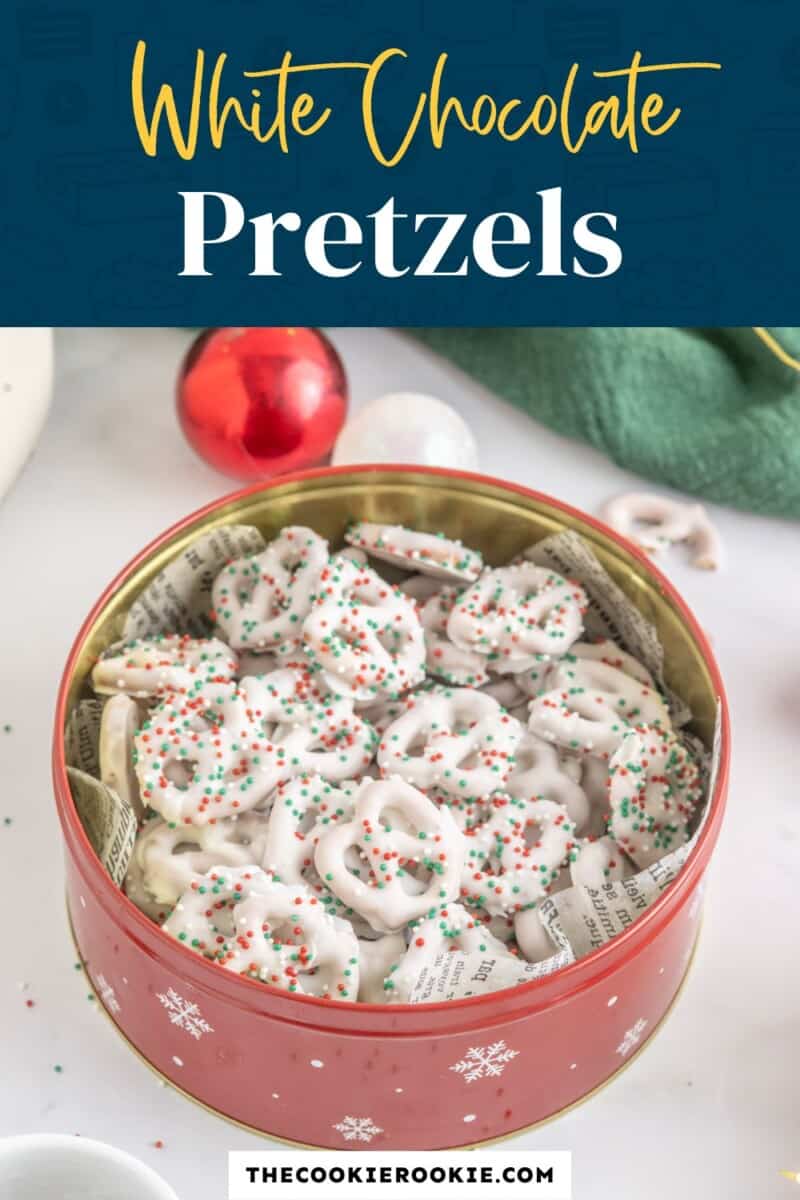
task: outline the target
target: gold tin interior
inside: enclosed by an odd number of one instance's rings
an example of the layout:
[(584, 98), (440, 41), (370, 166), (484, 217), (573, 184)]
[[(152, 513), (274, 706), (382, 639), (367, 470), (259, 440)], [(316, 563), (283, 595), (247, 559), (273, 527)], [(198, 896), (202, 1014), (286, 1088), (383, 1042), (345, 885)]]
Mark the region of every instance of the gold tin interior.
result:
[(356, 519), (406, 525), (423, 530), (444, 533), (480, 550), (489, 564), (503, 564), (533, 542), (568, 528), (585, 537), (609, 574), (657, 630), (664, 649), (667, 684), (687, 701), (694, 714), (693, 729), (709, 747), (712, 742), (717, 699), (713, 681), (699, 644), (676, 603), (663, 590), (645, 562), (576, 513), (562, 510), (544, 499), (520, 493), (489, 480), (408, 469), (390, 471), (378, 468), (314, 474), (226, 500), (167, 539), (128, 575), (112, 595), (86, 637), (70, 683), (69, 706), (79, 697), (93, 662), (105, 648), (120, 637), (126, 613), (139, 593), (175, 555), (181, 552), (199, 534), (232, 522), (256, 525), (268, 539), (289, 523), (308, 525), (338, 546), (349, 523)]

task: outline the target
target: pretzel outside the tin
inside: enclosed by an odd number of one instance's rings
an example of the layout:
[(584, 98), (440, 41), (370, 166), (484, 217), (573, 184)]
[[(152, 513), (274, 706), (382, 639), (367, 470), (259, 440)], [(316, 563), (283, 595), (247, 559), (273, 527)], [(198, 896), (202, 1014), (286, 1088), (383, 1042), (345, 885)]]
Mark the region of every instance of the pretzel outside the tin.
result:
[(692, 551), (692, 565), (701, 569), (716, 570), (720, 564), (722, 555), (720, 538), (704, 507), (696, 503), (685, 503), (663, 496), (646, 493), (630, 493), (615, 498), (606, 503), (601, 512), (602, 519), (615, 530), (636, 543), (649, 553), (657, 553), (673, 543), (686, 542)]

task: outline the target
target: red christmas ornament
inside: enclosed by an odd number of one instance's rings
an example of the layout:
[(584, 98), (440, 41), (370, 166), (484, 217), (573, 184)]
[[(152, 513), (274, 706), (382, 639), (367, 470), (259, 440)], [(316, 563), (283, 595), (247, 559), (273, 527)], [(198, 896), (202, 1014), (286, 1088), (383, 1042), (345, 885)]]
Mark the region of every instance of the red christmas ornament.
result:
[(181, 366), (177, 387), (177, 408), (181, 426), (190, 444), (205, 461), (223, 473), (244, 481), (261, 479), (326, 463), (345, 418), (347, 406), (347, 385), (343, 366), (332, 344), (317, 330), (299, 327), (216, 328), (203, 333), (191, 346)]

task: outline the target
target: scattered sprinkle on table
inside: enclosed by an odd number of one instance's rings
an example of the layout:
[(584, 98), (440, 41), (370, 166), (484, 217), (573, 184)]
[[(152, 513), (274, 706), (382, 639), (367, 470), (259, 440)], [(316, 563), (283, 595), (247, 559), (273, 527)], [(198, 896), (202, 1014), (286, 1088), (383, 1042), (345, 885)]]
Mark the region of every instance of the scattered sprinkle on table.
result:
[(161, 1150), (164, 1146), (164, 1142), (158, 1138), (153, 1144), (155, 1149)]
[(63, 1068), (61, 1064), (55, 1064), (53, 1068), (54, 1072), (58, 1074), (64, 1073), (63, 1072)]
[(12, 726), (9, 722), (3, 725), (3, 732), (6, 734), (10, 734), (12, 731)]

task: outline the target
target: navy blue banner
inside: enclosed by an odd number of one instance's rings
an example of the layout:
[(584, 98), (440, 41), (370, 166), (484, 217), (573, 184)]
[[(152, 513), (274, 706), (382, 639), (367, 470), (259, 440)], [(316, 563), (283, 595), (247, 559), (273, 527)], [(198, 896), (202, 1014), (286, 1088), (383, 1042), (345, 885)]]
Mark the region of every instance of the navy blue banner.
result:
[(5, 0), (0, 18), (0, 322), (57, 324), (796, 324), (800, 275), (797, 217), (800, 197), (800, 17), (796, 0), (741, 0), (737, 3), (561, 0), (404, 0), (402, 6), (340, 0), (277, 4), (261, 0), (71, 0), (27, 3)]

